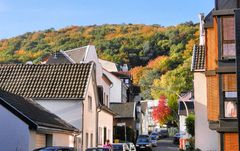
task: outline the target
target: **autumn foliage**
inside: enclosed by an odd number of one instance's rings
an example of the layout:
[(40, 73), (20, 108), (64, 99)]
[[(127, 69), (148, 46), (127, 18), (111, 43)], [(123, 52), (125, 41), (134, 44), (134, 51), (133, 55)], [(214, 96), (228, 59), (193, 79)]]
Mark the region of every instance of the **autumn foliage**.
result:
[(165, 124), (168, 120), (170, 116), (171, 110), (168, 106), (166, 101), (166, 97), (165, 96), (161, 96), (158, 103), (158, 106), (153, 109), (152, 116), (154, 120), (156, 123), (160, 123), (161, 125)]

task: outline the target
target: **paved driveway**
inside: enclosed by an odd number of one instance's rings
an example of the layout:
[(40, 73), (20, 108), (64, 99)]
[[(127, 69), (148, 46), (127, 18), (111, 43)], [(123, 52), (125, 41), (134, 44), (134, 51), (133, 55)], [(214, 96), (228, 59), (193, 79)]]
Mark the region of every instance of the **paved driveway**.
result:
[(172, 142), (172, 138), (166, 138), (164, 139), (160, 139), (158, 143), (158, 146), (153, 148), (153, 151), (178, 151), (178, 146), (173, 144)]

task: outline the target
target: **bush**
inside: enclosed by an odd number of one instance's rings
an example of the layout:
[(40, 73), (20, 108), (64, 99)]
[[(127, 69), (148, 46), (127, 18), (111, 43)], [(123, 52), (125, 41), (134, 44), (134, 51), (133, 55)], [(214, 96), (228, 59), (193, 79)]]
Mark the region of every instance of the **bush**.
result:
[(195, 134), (195, 123), (194, 125), (195, 121), (195, 116), (192, 114), (190, 114), (186, 119), (185, 121), (186, 125), (187, 132), (192, 136), (196, 135)]

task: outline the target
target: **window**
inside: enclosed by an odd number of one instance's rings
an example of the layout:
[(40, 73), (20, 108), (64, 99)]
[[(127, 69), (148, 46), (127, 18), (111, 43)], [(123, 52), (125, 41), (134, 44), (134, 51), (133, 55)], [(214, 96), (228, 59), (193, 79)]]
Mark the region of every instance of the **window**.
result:
[(91, 133), (90, 143), (90, 147), (93, 147), (93, 134)]
[(106, 103), (106, 96), (105, 91), (103, 95), (104, 99), (104, 106)]
[(98, 144), (101, 145), (103, 144), (102, 139), (102, 128), (100, 126), (98, 129)]
[(103, 139), (104, 137), (104, 143), (106, 143), (107, 137), (107, 128), (105, 126), (104, 128), (103, 131), (104, 129), (104, 134)]
[(89, 111), (92, 111), (92, 97), (90, 96), (88, 96), (88, 107)]
[(224, 117), (227, 118), (236, 118), (237, 116), (237, 107), (236, 103), (237, 99), (237, 91), (236, 78), (236, 74), (223, 74), (223, 79), (222, 77), (223, 82), (222, 83), (223, 87), (224, 109)]
[(234, 59), (235, 57), (236, 50), (235, 43), (235, 24), (234, 17), (232, 16), (227, 16), (223, 17), (222, 18), (222, 58), (225, 59)]
[(107, 94), (106, 96), (106, 104), (104, 105), (108, 106), (109, 98)]
[(88, 133), (86, 133), (86, 148), (88, 148)]
[(108, 129), (108, 140), (111, 140), (111, 131), (112, 130)]
[(225, 101), (225, 117), (228, 118), (236, 118), (237, 116), (237, 106), (236, 101)]

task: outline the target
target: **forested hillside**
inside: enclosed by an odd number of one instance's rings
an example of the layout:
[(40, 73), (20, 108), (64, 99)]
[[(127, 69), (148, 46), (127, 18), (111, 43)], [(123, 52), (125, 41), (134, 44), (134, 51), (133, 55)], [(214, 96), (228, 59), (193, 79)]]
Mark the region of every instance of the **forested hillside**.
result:
[[(188, 41), (194, 38), (194, 34), (197, 30), (196, 26), (195, 27), (191, 22), (172, 27), (162, 27), (158, 25), (132, 25), (132, 24), (92, 26), (73, 26), (57, 30), (51, 29), (35, 32), (29, 32), (13, 38), (0, 40), (0, 62), (5, 63), (24, 63), (27, 61), (32, 61), (37, 64), (43, 57), (60, 50), (66, 50), (91, 44), (96, 46), (97, 51), (100, 58), (112, 61), (120, 64), (123, 63), (127, 63), (132, 67), (143, 65), (147, 64), (148, 61), (162, 55), (166, 56), (178, 54), (184, 50)], [(176, 66), (184, 60), (177, 58), (177, 59), (173, 66)]]
[(172, 34), (171, 38), (165, 40), (167, 44), (166, 47), (167, 53), (159, 56), (154, 59), (150, 60), (147, 65), (139, 66), (132, 68), (130, 72), (133, 76), (134, 83), (140, 86), (142, 91), (143, 98), (148, 99), (158, 99), (162, 95), (166, 96), (168, 100), (168, 104), (173, 111), (174, 109), (177, 114), (178, 105), (177, 101), (178, 95), (184, 92), (191, 91), (193, 88), (193, 74), (190, 70), (192, 57), (192, 51), (194, 44), (199, 44), (199, 33), (196, 26), (189, 26), (181, 25), (170, 29), (166, 29)]
[(165, 94), (172, 103), (173, 108), (177, 107), (176, 104), (176, 95), (172, 93), (168, 93), (159, 89), (154, 88), (159, 87), (177, 92), (178, 93), (192, 89), (192, 74), (190, 70), (192, 48), (195, 43), (198, 43), (198, 26), (188, 22), (189, 23), (180, 24), (176, 26), (166, 27), (162, 27), (158, 25), (132, 25), (132, 24), (92, 26), (73, 26), (58, 30), (51, 29), (35, 32), (29, 32), (13, 38), (1, 40), (0, 43), (0, 63), (23, 63), (30, 61), (37, 63), (50, 54), (62, 50), (66, 50), (83, 46), (90, 44), (95, 45), (100, 58), (112, 61), (120, 64), (124, 63), (128, 63), (131, 68), (131, 72), (133, 76), (134, 83), (140, 86), (142, 90), (143, 97), (147, 99), (153, 98), (157, 99), (161, 94)]

